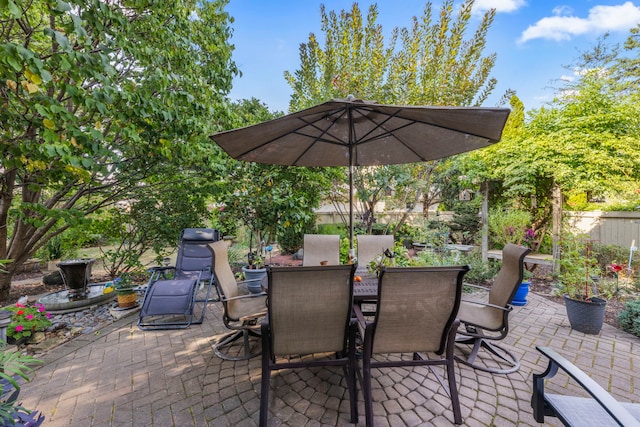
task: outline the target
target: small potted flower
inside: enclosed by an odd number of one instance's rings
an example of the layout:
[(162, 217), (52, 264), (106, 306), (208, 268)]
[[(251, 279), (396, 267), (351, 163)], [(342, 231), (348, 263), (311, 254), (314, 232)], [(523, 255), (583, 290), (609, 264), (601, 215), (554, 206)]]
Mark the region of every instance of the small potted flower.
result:
[(111, 285), (115, 291), (117, 296), (118, 307), (125, 309), (135, 307), (137, 304), (137, 286), (132, 279), (130, 275), (126, 274), (122, 274), (120, 277), (116, 277)]
[(11, 321), (6, 330), (7, 338), (15, 343), (20, 343), (30, 338), (34, 333), (42, 331), (51, 326), (50, 313), (46, 312), (44, 305), (38, 303), (32, 306), (27, 304), (16, 303), (15, 306), (5, 308), (13, 313), (11, 317)]

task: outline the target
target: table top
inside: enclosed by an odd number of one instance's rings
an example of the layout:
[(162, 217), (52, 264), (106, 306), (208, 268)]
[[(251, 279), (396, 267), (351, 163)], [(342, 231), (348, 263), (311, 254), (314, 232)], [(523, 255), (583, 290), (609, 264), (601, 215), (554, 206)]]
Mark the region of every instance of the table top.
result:
[[(354, 301), (359, 302), (367, 299), (368, 301), (377, 299), (378, 278), (367, 271), (367, 269), (362, 267), (357, 269), (355, 275), (359, 276), (363, 279), (360, 282), (354, 281), (353, 291)], [(266, 276), (262, 279), (261, 284), (262, 288), (266, 291), (268, 288), (268, 277)]]
[(359, 302), (365, 300), (373, 300), (377, 299), (378, 283), (378, 277), (372, 274), (364, 267), (359, 267), (354, 275), (362, 277), (362, 281), (354, 281), (353, 290), (354, 301)]

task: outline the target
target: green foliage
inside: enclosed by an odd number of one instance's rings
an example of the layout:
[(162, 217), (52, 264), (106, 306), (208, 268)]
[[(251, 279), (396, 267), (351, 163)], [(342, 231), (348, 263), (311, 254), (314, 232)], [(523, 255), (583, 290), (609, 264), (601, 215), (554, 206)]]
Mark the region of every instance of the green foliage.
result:
[(640, 300), (626, 302), (624, 310), (620, 313), (618, 317), (618, 321), (622, 329), (640, 338)]
[(508, 243), (520, 244), (527, 243), (527, 232), (531, 226), (531, 215), (526, 211), (511, 209), (494, 208), (490, 210), (488, 219), (489, 225), (490, 238), (496, 248), (501, 249)]
[(334, 235), (339, 235), (343, 238), (348, 238), (349, 232), (344, 225), (340, 224), (329, 223), (327, 224), (320, 224), (316, 225), (316, 230), (317, 234)]
[(285, 253), (294, 253), (303, 247), (304, 234), (313, 233), (315, 226), (315, 217), (310, 219), (307, 223), (301, 230), (297, 230), (292, 227), (285, 228), (277, 234), (277, 239), (280, 249)]
[(17, 340), (23, 337), (30, 337), (33, 333), (44, 330), (51, 325), (50, 316), (42, 304), (35, 304), (34, 306), (19, 304), (5, 308), (5, 309), (14, 313), (11, 317), (11, 322), (8, 326), (6, 332), (7, 336)]
[[(212, 186), (211, 191), (218, 204), (217, 222), (231, 229), (230, 224), (243, 224), (251, 231), (250, 241), (252, 248), (257, 246), (260, 253), (262, 243), (273, 242), (278, 235), (296, 236), (307, 229), (309, 223), (315, 223), (315, 211), (327, 189), (331, 187), (331, 180), (335, 173), (332, 169), (287, 167), (246, 162), (241, 162), (225, 157), (217, 166), (221, 177)], [(232, 105), (235, 124), (245, 126), (276, 117), (282, 113), (271, 113), (266, 106), (254, 99), (240, 101)]]
[(599, 268), (602, 272), (609, 270), (609, 266), (614, 263), (619, 264), (626, 264), (629, 256), (629, 248), (625, 248), (617, 245), (610, 245), (594, 242), (592, 245), (592, 255), (597, 261)]
[(468, 264), (471, 268), (466, 274), (463, 280), (468, 283), (479, 285), (485, 284), (496, 276), (501, 266), (500, 263), (492, 261), (483, 261), (480, 253), (472, 253), (464, 256), (461, 260), (464, 264)]
[(481, 230), (482, 225), (478, 214), (479, 208), (478, 203), (471, 202), (461, 202), (454, 204), (453, 209), (454, 215), (449, 224), (451, 232), (451, 239), (456, 243), (460, 244), (471, 245), (475, 243), (477, 237)]
[[(226, 0), (134, 3), (36, 0), (28, 2), (10, 2), (17, 13), (0, 12), (0, 49), (0, 138), (3, 142), (0, 184), (0, 240), (9, 244), (1, 247), (0, 259), (10, 256), (17, 260), (7, 276), (61, 230), (78, 225), (89, 215), (119, 200), (128, 199), (143, 186), (165, 186), (192, 175), (210, 181), (215, 175), (210, 168), (220, 154), (208, 136), (228, 121), (225, 96), (237, 71), (231, 59), (231, 17), (223, 10)], [(9, 277), (0, 279), (0, 296), (6, 296), (10, 281)]]
[[(638, 61), (637, 37), (633, 37), (631, 56), (621, 57), (615, 48), (608, 52), (606, 44), (598, 43), (591, 51), (583, 52), (577, 63), (568, 68), (579, 72), (578, 78), (559, 89), (558, 95), (552, 104), (531, 112), (525, 122), (522, 103), (514, 96), (511, 101), (513, 111), (507, 123), (501, 142), (487, 149), (469, 153), (465, 170), (480, 182), (491, 181), (495, 199), (502, 203), (510, 201), (512, 206), (522, 206), (531, 212), (535, 230), (544, 230), (551, 221), (552, 214), (551, 205), (553, 184), (560, 185), (569, 209), (606, 209), (609, 202), (619, 206), (637, 205), (637, 191), (640, 166), (636, 160), (640, 152), (639, 137), (640, 108), (638, 86), (629, 83), (638, 77), (638, 73), (627, 66)], [(605, 204), (588, 202), (587, 193), (605, 200)], [(625, 69), (626, 77), (617, 72), (621, 66)]]
[[(29, 374), (33, 369), (28, 365), (42, 363), (44, 362), (31, 356), (16, 351), (0, 348), (0, 425), (6, 426), (17, 425), (17, 421), (22, 421), (27, 425), (39, 426), (45, 418), (33, 412), (29, 411), (20, 405), (17, 400), (21, 387), (17, 380), (22, 379), (26, 381), (30, 381)], [(26, 420), (30, 420), (33, 424), (26, 424)], [(37, 418), (40, 422), (35, 422)]]
[(176, 248), (180, 229), (203, 226), (207, 213), (205, 195), (196, 185), (189, 186), (185, 185), (173, 185), (168, 192), (167, 188), (147, 187), (140, 189), (135, 198), (126, 203), (122, 203), (103, 210), (93, 223), (93, 229), (115, 246), (107, 249), (99, 248), (102, 255), (101, 260), (108, 274), (113, 278), (118, 272), (135, 270), (143, 267), (140, 261), (141, 255), (151, 249), (156, 255), (156, 263), (160, 263), (167, 254), (167, 248)]
[(341, 237), (340, 242), (340, 263), (343, 264), (347, 264), (349, 260), (350, 246), (350, 242), (348, 237)]
[(601, 272), (598, 266), (598, 260), (592, 254), (593, 243), (583, 236), (576, 236), (565, 232), (560, 243), (561, 250), (561, 254), (559, 262), (560, 270), (558, 278), (560, 285), (560, 292), (574, 298), (579, 298), (585, 300), (589, 299), (595, 288), (593, 281), (593, 277), (599, 277)]
[[(322, 39), (312, 33), (306, 43), (300, 45), (300, 67), (295, 72), (285, 71), (285, 77), (293, 91), (289, 106), (289, 111), (297, 111), (333, 98), (345, 98), (348, 94), (386, 104), (405, 105), (455, 105), (468, 106), (481, 105), (496, 86), (496, 79), (490, 76), (497, 55), (484, 53), (488, 31), (493, 22), (495, 11), (489, 10), (477, 21), (472, 16), (473, 0), (466, 0), (454, 7), (454, 0), (445, 0), (437, 12), (431, 1), (426, 3), (422, 15), (413, 18), (410, 28), (394, 28), (387, 39), (381, 25), (377, 23), (378, 13), (377, 5), (371, 5), (365, 17), (356, 2), (349, 10), (326, 11), (324, 5), (320, 7)], [(436, 175), (445, 171), (441, 169), (439, 160), (409, 165), (389, 165), (356, 169), (354, 175), (355, 201), (363, 215), (363, 233), (371, 234), (375, 222), (374, 209), (378, 201), (385, 201), (387, 205), (405, 210), (405, 214), (395, 226), (399, 227), (407, 218), (406, 206), (414, 207), (421, 200), (428, 206), (438, 202), (440, 193)], [(337, 203), (349, 203), (347, 190), (343, 171), (341, 181), (331, 188), (343, 189), (331, 192), (331, 200)], [(473, 32), (469, 31), (472, 20), (479, 23)], [(397, 230), (391, 230), (389, 234), (397, 234)]]

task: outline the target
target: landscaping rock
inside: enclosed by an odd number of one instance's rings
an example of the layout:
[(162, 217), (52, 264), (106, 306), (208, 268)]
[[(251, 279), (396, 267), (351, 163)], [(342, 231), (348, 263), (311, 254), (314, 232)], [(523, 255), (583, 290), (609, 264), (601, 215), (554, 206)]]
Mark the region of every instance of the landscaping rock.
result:
[(59, 286), (64, 284), (64, 282), (61, 274), (60, 271), (54, 271), (53, 273), (47, 274), (43, 276), (42, 281), (45, 285), (52, 286)]

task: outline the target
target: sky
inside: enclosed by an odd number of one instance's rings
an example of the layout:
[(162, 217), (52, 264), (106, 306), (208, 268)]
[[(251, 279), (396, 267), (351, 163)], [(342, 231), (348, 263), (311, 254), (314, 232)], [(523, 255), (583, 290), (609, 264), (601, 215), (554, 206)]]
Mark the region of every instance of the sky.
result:
[[(496, 8), (496, 17), (488, 33), (484, 54), (497, 53), (497, 59), (492, 74), (498, 81), (497, 87), (483, 106), (490, 107), (498, 105), (501, 97), (509, 89), (515, 90), (527, 110), (539, 108), (552, 100), (562, 81), (574, 79), (575, 73), (569, 68), (582, 52), (593, 46), (602, 34), (609, 32), (609, 41), (623, 43), (629, 35), (629, 30), (640, 23), (640, 0), (475, 0), (474, 16), (467, 30), (466, 39), (470, 38), (478, 25), (481, 13), (489, 8)], [(243, 75), (234, 79), (233, 88), (229, 96), (232, 100), (256, 98), (268, 106), (271, 111), (287, 112), (292, 90), (283, 77), (285, 71), (295, 72), (300, 65), (299, 45), (308, 41), (310, 33), (315, 33), (323, 47), (324, 35), (320, 30), (320, 4), (324, 4), (327, 12), (352, 9), (353, 0), (230, 0), (226, 9), (234, 19), (231, 43), (235, 46), (233, 58)], [(386, 40), (394, 27), (409, 27), (413, 16), (421, 16), (427, 2), (414, 0), (357, 1), (364, 18), (371, 4), (378, 4), (378, 24), (382, 25)], [(443, 0), (431, 0), (434, 12), (439, 12)], [(462, 3), (456, 0), (455, 5)]]

